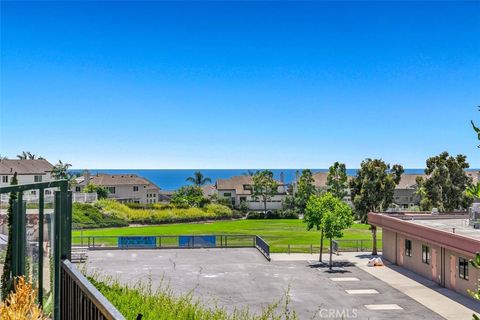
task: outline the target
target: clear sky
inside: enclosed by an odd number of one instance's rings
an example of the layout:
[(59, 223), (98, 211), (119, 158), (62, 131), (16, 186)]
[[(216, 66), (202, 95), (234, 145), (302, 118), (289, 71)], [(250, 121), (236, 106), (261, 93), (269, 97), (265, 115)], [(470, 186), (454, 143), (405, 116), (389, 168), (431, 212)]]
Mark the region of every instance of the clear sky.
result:
[(39, 154), (54, 162), (61, 158), (78, 168), (323, 168), (338, 160), (355, 169), (365, 157), (379, 157), (391, 163), (400, 163), (409, 168), (423, 167), (426, 158), (445, 150), (467, 155), (472, 167), (480, 167), (480, 149), (468, 121), (475, 118), (480, 124), (480, 113), (476, 108), (480, 103), (480, 2), (309, 2), (301, 3), (247, 2), (173, 3), (151, 2), (1, 2), (1, 59), (0, 154), (13, 157), (23, 149)]

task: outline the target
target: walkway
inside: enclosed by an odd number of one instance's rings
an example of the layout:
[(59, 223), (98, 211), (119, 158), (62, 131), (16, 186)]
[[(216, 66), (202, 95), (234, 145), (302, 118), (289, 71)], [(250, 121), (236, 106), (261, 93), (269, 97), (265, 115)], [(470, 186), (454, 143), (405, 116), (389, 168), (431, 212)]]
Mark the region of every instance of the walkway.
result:
[[(386, 267), (368, 267), (367, 262), (372, 256), (362, 253), (353, 252), (351, 253), (343, 253), (339, 256), (334, 255), (334, 260), (346, 260), (355, 264), (356, 266), (400, 291), (446, 319), (458, 320), (459, 319), (471, 319), (473, 313), (480, 314), (480, 304), (451, 290), (441, 287), (437, 284), (401, 267), (386, 262)], [(318, 254), (314, 255), (306, 254), (271, 254), (272, 261), (318, 261)], [(328, 255), (324, 254), (323, 260), (328, 262)]]

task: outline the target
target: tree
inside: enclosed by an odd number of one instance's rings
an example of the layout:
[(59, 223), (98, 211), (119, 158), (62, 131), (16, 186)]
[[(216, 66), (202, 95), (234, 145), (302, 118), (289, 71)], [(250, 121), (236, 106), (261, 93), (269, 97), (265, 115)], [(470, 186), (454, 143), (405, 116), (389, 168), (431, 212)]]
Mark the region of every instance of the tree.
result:
[(22, 151), (22, 153), (18, 155), (17, 156), (18, 159), (23, 160), (36, 160), (34, 159), (41, 160), (45, 160), (45, 158), (36, 155), (31, 153), (31, 152), (26, 151)]
[(447, 152), (443, 152), (439, 155), (427, 159), (425, 173), (428, 177), (426, 179), (420, 178), (417, 179), (417, 184), (424, 189), (425, 194), (422, 198), (420, 203), (422, 210), (430, 210), (435, 207), (440, 211), (452, 211), (457, 209), (466, 208), (472, 203), (472, 197), (467, 194), (466, 189), (472, 185), (471, 178), (466, 174), (465, 169), (470, 168), (465, 155), (450, 156)]
[(478, 183), (476, 185), (472, 185), (466, 188), (466, 194), (474, 199), (480, 199), (480, 182), (476, 182)]
[(68, 170), (72, 165), (68, 163), (63, 163), (60, 159), (59, 162), (53, 166), (52, 173), (51, 173), (53, 178), (57, 180), (64, 179), (68, 179), (72, 176), (69, 176)]
[[(16, 193), (12, 192), (9, 199), (9, 206), (7, 212), (8, 238), (6, 254), (4, 263), (2, 276), (1, 281), (1, 294), (3, 301), (13, 289), (12, 261), (13, 259), (13, 205), (17, 198)], [(13, 176), (10, 185), (18, 185), (17, 175), (16, 171)]]
[(344, 163), (335, 162), (329, 169), (326, 185), (327, 185), (327, 191), (331, 193), (336, 197), (341, 200), (347, 195), (348, 183), (348, 178), (346, 172), (346, 167)]
[(202, 189), (198, 186), (184, 186), (177, 190), (173, 194), (170, 202), (176, 206), (181, 207), (202, 207), (210, 201), (204, 197)]
[(274, 180), (273, 176), (273, 172), (269, 170), (262, 171), (257, 171), (253, 177), (252, 196), (255, 199), (261, 198), (264, 205), (264, 212), (267, 213), (267, 203), (278, 191), (278, 183)]
[[(401, 165), (393, 165), (390, 169), (390, 165), (379, 159), (367, 159), (361, 162), (361, 167), (357, 172), (356, 176), (350, 181), (350, 185), (351, 195), (357, 217), (364, 223), (368, 223), (368, 213), (386, 210), (393, 202), (395, 187), (399, 182), (404, 170)], [(376, 226), (370, 225), (373, 243), (372, 250), (373, 255), (377, 255), (376, 234)]]
[(8, 160), (8, 157), (6, 156), (0, 155), (0, 161), (3, 160)]
[(94, 184), (90, 182), (83, 188), (83, 192), (86, 193), (96, 193), (98, 199), (103, 199), (108, 197), (109, 191), (106, 187)]
[(322, 223), (322, 218), (325, 210), (324, 207), (324, 203), (322, 200), (321, 196), (313, 195), (308, 200), (305, 210), (305, 213), (303, 221), (307, 224), (307, 230), (312, 230), (310, 229), (316, 228), (316, 230), (320, 231), (320, 249), (319, 262), (322, 262), (323, 248), (323, 243), (324, 233)]
[(314, 185), (314, 181), (312, 173), (309, 169), (304, 169), (306, 170), (302, 170), (302, 174), (298, 180), (297, 187), (297, 191), (295, 194), (296, 205), (300, 213), (304, 214), (307, 203), (311, 196), (316, 193), (316, 189)]
[(332, 259), (333, 247), (332, 249), (333, 242), (333, 238), (339, 238), (343, 237), (343, 230), (350, 227), (354, 222), (353, 218), (353, 214), (351, 208), (345, 203), (340, 199), (328, 192), (322, 196), (323, 208), (322, 223), (323, 231), (325, 235), (330, 241), (330, 250), (329, 269), (332, 270)]
[(243, 176), (254, 176), (256, 172), (256, 171), (248, 169), (246, 172), (242, 173)]
[(211, 183), (211, 179), (207, 177), (203, 177), (205, 176), (199, 171), (196, 171), (192, 177), (188, 177), (186, 180), (187, 182), (191, 182), (192, 183), (196, 186), (202, 186), (206, 184), (207, 182)]

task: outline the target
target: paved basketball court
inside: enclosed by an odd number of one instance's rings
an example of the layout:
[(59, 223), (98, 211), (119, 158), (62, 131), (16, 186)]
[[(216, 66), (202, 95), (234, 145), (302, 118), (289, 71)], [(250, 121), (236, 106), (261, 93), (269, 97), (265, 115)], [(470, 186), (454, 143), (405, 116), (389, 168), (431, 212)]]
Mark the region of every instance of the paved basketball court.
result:
[(343, 318), (374, 319), (443, 319), (436, 314), (404, 294), (362, 270), (349, 263), (338, 263), (344, 271), (332, 274), (315, 262), (295, 261), (275, 261), (269, 262), (255, 249), (165, 249), (163, 250), (127, 250), (93, 251), (89, 252), (88, 269), (98, 271), (103, 274), (115, 277), (125, 283), (133, 284), (151, 279), (154, 287), (167, 285), (176, 293), (186, 293), (193, 292), (194, 296), (206, 303), (215, 303), (228, 309), (248, 307), (252, 312), (258, 312), (265, 306), (284, 297), (288, 287), (292, 306), (301, 319)]

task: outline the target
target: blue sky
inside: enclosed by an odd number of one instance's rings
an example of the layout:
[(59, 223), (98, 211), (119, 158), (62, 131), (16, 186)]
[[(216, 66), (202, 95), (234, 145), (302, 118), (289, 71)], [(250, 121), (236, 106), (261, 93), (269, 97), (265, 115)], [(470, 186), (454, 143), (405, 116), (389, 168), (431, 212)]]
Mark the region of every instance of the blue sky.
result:
[(469, 125), (470, 118), (480, 120), (476, 106), (480, 105), (480, 2), (262, 2), (163, 3), (159, 2), (1, 2), (1, 59), (0, 154), (14, 156), (24, 149), (45, 156), (54, 163), (60, 158), (79, 168), (322, 168), (340, 160), (355, 169), (365, 157), (376, 157), (411, 168), (423, 167), (426, 158), (445, 150), (467, 155), (472, 167), (480, 167), (478, 143)]

